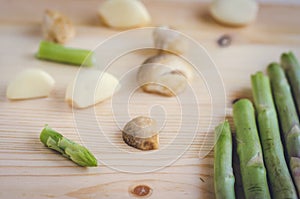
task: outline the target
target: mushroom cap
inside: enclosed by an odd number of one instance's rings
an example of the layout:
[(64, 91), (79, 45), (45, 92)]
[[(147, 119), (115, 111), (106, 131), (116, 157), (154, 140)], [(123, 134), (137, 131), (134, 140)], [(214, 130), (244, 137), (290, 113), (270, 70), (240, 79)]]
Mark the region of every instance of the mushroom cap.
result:
[(123, 139), (128, 145), (141, 150), (149, 150), (158, 149), (159, 147), (159, 137), (157, 128), (156, 121), (148, 117), (140, 116), (136, 118), (135, 118), (127, 123), (124, 128), (122, 132), (122, 135)]
[(193, 68), (186, 61), (179, 57), (174, 54), (167, 53), (165, 54), (159, 54), (154, 56), (147, 59), (139, 69), (137, 76), (137, 80), (139, 84), (144, 91), (152, 93), (156, 93), (167, 96), (173, 96), (181, 92), (185, 89), (188, 82), (193, 79)]
[(129, 135), (133, 136), (137, 138), (148, 138), (158, 134), (157, 125), (155, 120), (151, 118), (143, 116), (140, 116), (133, 119), (126, 124), (123, 130), (123, 132)]

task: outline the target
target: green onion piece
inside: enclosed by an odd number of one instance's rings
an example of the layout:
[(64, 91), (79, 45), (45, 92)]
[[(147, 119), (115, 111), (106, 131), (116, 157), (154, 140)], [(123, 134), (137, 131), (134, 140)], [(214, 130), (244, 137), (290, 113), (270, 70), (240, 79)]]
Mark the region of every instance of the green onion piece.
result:
[(85, 66), (93, 66), (95, 62), (93, 55), (93, 52), (89, 50), (80, 49), (65, 47), (61, 45), (51, 42), (45, 41), (41, 41), (39, 47), (39, 49), (36, 55), (38, 59), (43, 59), (51, 61), (65, 63), (74, 65)]

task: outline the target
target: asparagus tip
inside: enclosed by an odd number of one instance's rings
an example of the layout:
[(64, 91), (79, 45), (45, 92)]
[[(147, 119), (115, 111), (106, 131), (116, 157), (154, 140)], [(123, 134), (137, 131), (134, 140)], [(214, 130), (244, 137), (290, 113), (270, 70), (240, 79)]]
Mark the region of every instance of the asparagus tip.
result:
[(98, 165), (96, 157), (85, 147), (74, 142), (73, 141), (66, 138), (64, 136), (52, 129), (47, 125), (46, 124), (40, 135), (40, 139), (43, 144), (48, 147), (59, 152), (64, 156), (70, 159), (79, 165), (82, 166), (94, 167)]

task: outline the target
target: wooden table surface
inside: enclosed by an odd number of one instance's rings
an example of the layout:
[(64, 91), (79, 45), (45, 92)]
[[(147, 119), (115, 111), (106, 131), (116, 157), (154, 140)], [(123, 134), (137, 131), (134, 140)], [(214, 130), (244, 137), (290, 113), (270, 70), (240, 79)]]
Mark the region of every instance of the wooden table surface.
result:
[[(220, 119), (220, 115), (210, 118), (212, 107), (211, 101), (203, 83), (200, 84), (196, 110), (200, 110), (199, 128), (192, 140), (185, 138), (183, 132), (178, 132), (180, 125), (181, 107), (176, 98), (167, 98), (146, 94), (137, 89), (126, 101), (113, 103), (109, 100), (93, 108), (82, 110), (72, 110), (64, 100), (65, 87), (74, 77), (78, 71), (77, 67), (37, 60), (34, 55), (42, 38), (40, 24), (44, 9), (57, 9), (72, 19), (76, 25), (77, 35), (67, 46), (93, 49), (101, 42), (120, 31), (109, 29), (100, 23), (96, 10), (102, 1), (90, 0), (43, 1), (33, 0), (24, 1), (10, 0), (1, 0), (0, 15), (0, 124), (0, 198), (81, 198), (137, 198), (129, 192), (137, 185), (147, 185), (153, 190), (149, 198), (214, 198), (213, 177), (213, 138), (212, 129)], [(264, 71), (268, 63), (279, 60), (280, 53), (291, 50), (300, 58), (300, 6), (263, 4), (260, 9), (257, 21), (249, 26), (242, 28), (232, 28), (221, 26), (211, 19), (207, 11), (208, 5), (197, 1), (169, 1), (151, 0), (144, 1), (153, 19), (152, 25), (170, 25), (199, 42), (207, 51), (221, 75), (226, 95), (226, 109), (221, 118), (227, 116), (230, 120), (232, 100), (241, 97), (251, 98), (250, 83), (250, 74), (260, 70)], [(147, 113), (153, 105), (158, 105), (152, 113), (159, 115), (163, 109), (168, 114), (165, 133), (161, 134), (161, 149), (152, 153), (145, 153), (129, 148), (122, 140), (119, 126), (116, 125), (116, 117), (124, 123), (128, 117)], [(40, 68), (50, 73), (56, 81), (55, 89), (48, 98), (20, 101), (9, 101), (5, 96), (7, 84), (16, 74), (27, 68)], [(39, 140), (39, 134), (44, 124), (48, 124), (68, 137), (84, 144), (95, 153), (99, 161), (99, 168), (81, 168), (58, 154), (44, 147)], [(114, 63), (116, 76), (120, 75), (128, 70), (134, 65), (142, 62), (151, 52), (132, 53), (122, 57)], [(171, 144), (176, 137), (183, 138), (181, 142), (172, 149), (180, 155), (173, 159), (162, 152)], [(217, 45), (217, 41), (224, 33), (232, 38), (231, 46), (221, 48)], [(90, 118), (90, 113), (94, 113), (103, 130), (102, 134), (93, 127)], [(117, 109), (124, 106), (128, 108), (128, 115), (119, 114)], [(125, 95), (128, 84), (117, 96)], [(192, 126), (193, 115), (188, 115)], [(189, 106), (192, 102), (187, 101), (185, 105)], [(212, 124), (210, 128), (205, 127)]]

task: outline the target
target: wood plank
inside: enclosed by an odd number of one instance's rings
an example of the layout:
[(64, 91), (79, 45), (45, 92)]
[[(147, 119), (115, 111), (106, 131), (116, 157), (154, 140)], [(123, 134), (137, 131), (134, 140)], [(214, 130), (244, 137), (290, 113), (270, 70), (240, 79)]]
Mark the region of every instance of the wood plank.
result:
[[(120, 128), (129, 117), (123, 113), (118, 114), (118, 107), (128, 106), (130, 111), (129, 116), (143, 114), (155, 104), (165, 107), (168, 118), (165, 131), (161, 135), (162, 148), (166, 147), (178, 136), (176, 132), (180, 126), (180, 108), (175, 99), (151, 95), (151, 101), (148, 95), (138, 90), (123, 104), (115, 98), (114, 110), (109, 101), (96, 105), (95, 110), (90, 109), (73, 112), (64, 99), (64, 94), (67, 83), (76, 75), (78, 68), (70, 66), (37, 60), (33, 56), (41, 39), (40, 20), (43, 12), (47, 7), (60, 10), (73, 19), (76, 25), (77, 37), (67, 45), (77, 47), (93, 49), (96, 45), (119, 31), (101, 26), (95, 9), (101, 1), (92, 0), (88, 2), (79, 0), (55, 1), (39, 1), (35, 0), (21, 1), (3, 1), (0, 10), (0, 42), (2, 46), (0, 50), (0, 108), (0, 198), (132, 198), (130, 191), (134, 186), (142, 184), (150, 186), (153, 190), (151, 198), (214, 198), (213, 183), (213, 138), (212, 129), (221, 118), (217, 116), (210, 118), (211, 105), (208, 91), (204, 88), (204, 79), (198, 78), (195, 85), (199, 85), (198, 106), (200, 111), (199, 128), (193, 140), (181, 137), (181, 142), (175, 142), (174, 149), (183, 150), (180, 157), (172, 162), (169, 153), (163, 153), (163, 150), (151, 154), (141, 153), (125, 145), (120, 136)], [(153, 25), (170, 25), (190, 36), (204, 46), (216, 64), (223, 80), (226, 93), (226, 115), (231, 116), (231, 101), (242, 96), (251, 98), (250, 85), (250, 75), (258, 70), (264, 70), (269, 62), (276, 61), (282, 52), (292, 50), (300, 57), (300, 37), (299, 6), (283, 6), (267, 4), (262, 6), (256, 23), (244, 28), (229, 28), (218, 25), (207, 14), (207, 4), (195, 1), (190, 2), (180, 1), (165, 1), (153, 0), (144, 2), (153, 17)], [(42, 68), (51, 74), (56, 80), (56, 86), (49, 98), (12, 102), (6, 99), (5, 92), (8, 82), (20, 71), (31, 67)], [(100, 162), (100, 167), (87, 169), (79, 167), (57, 154), (45, 148), (39, 141), (39, 132), (46, 123), (58, 130), (68, 137), (85, 144), (96, 154)], [(122, 57), (113, 64), (112, 68), (119, 68), (113, 73), (120, 75), (150, 56), (154, 52), (135, 52)], [(224, 33), (232, 36), (232, 44), (225, 48), (219, 48), (216, 42)], [(103, 134), (93, 127), (92, 119), (97, 119), (103, 129)], [(140, 159), (134, 159), (128, 162), (128, 152), (136, 157), (145, 156)], [(152, 113), (159, 117), (162, 110), (157, 106)], [(119, 171), (123, 170), (147, 171), (139, 174)], [(122, 97), (128, 91), (126, 86), (117, 96)], [(189, 96), (191, 91), (186, 91), (182, 97)], [(95, 111), (96, 118), (91, 117), (91, 110)], [(116, 122), (112, 116), (117, 113), (118, 117)], [(192, 102), (185, 101), (188, 108)], [(135, 74), (126, 78), (133, 79)], [(182, 149), (188, 144), (187, 151)], [(80, 131), (78, 135), (78, 124), (80, 124)]]

